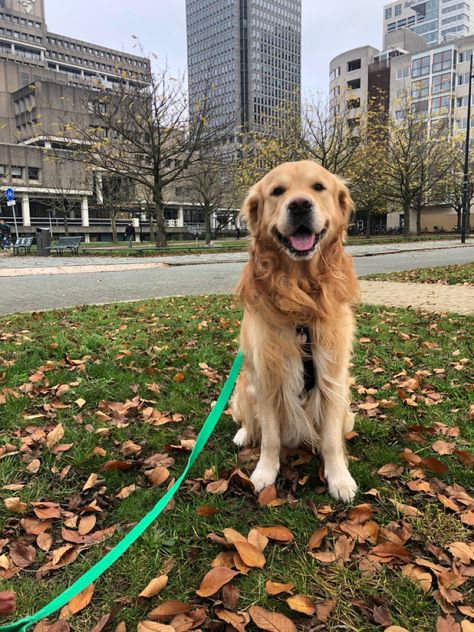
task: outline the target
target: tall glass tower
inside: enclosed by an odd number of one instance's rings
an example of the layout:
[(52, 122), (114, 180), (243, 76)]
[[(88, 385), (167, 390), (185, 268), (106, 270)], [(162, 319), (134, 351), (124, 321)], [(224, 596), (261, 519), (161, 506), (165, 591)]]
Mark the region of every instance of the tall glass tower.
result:
[(287, 108), (300, 109), (301, 65), (301, 0), (186, 0), (187, 41), (188, 49), (188, 77), (191, 112), (204, 97), (212, 99), (217, 114), (210, 123), (220, 126), (231, 124), (235, 136), (241, 131), (281, 127)]

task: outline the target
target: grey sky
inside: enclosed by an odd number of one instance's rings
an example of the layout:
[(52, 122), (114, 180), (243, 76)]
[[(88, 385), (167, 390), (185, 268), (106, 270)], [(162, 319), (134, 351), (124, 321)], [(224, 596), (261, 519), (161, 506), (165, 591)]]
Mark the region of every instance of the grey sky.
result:
[[(131, 35), (138, 36), (147, 53), (156, 53), (163, 64), (166, 60), (172, 72), (186, 71), (186, 47), (185, 0), (84, 0), (45, 0), (48, 27), (51, 31), (133, 53), (135, 41)], [(302, 87), (305, 94), (328, 93), (328, 68), (330, 59), (342, 52), (351, 48), (368, 44), (381, 48), (383, 20), (382, 10), (385, 0), (303, 0), (303, 10)]]

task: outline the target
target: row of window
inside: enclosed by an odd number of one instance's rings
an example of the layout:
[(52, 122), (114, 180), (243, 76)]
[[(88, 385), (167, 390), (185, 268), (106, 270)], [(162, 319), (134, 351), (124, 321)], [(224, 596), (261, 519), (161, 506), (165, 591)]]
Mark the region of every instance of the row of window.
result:
[(5, 178), (9, 177), (13, 180), (24, 180), (26, 175), (28, 180), (38, 181), (40, 172), (39, 168), (33, 167), (25, 167), (12, 165), (9, 170), (6, 165), (0, 164), (0, 177)]
[(410, 16), (410, 17), (402, 19), (396, 22), (389, 23), (387, 26), (387, 31), (390, 32), (404, 28), (410, 27), (416, 24), (416, 16)]
[(19, 24), (23, 26), (27, 26), (32, 28), (41, 29), (42, 25), (41, 23), (33, 20), (15, 16), (1, 12), (0, 13), (0, 20), (2, 20), (16, 24)]
[(48, 36), (47, 40), (49, 44), (86, 53), (115, 61), (127, 63), (139, 67), (145, 67), (147, 66), (146, 62), (131, 58), (121, 55), (98, 49), (93, 48), (87, 45), (85, 45), (66, 40), (64, 40), (50, 36)]
[(387, 7), (385, 10), (385, 18), (386, 20), (391, 19), (393, 14), (396, 17), (401, 15), (402, 11), (402, 4), (398, 4), (394, 6), (396, 7)]
[(416, 78), (430, 74), (430, 66), (433, 73), (443, 71), (451, 68), (453, 64), (453, 51), (451, 50), (433, 54), (432, 66), (431, 63), (431, 59), (429, 55), (416, 59), (412, 61), (412, 77)]
[(26, 41), (40, 45), (42, 44), (42, 37), (38, 35), (29, 34), (24, 32), (14, 31), (12, 29), (0, 27), (0, 36), (8, 37), (12, 39)]
[(63, 60), (67, 62), (73, 63), (79, 65), (83, 65), (98, 69), (105, 70), (112, 73), (117, 72), (117, 68), (110, 65), (95, 61), (92, 60), (79, 58), (73, 55), (69, 55), (58, 51), (50, 50), (52, 51), (48, 51), (48, 56), (53, 59)]

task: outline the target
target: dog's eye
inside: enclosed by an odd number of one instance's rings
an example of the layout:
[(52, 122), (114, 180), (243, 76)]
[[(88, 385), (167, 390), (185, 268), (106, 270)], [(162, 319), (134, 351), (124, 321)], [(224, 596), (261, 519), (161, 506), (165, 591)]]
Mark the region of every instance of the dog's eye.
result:
[(285, 189), (282, 187), (276, 187), (272, 192), (271, 194), (274, 196), (280, 196), (285, 193)]
[(321, 191), (325, 190), (325, 187), (320, 183), (315, 183), (313, 186), (313, 188), (317, 191)]

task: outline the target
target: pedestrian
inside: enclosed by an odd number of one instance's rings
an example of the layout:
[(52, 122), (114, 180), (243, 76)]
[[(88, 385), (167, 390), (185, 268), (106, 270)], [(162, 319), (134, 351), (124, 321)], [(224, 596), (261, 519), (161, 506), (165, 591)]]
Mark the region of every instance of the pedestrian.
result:
[(135, 239), (135, 227), (133, 226), (133, 222), (130, 221), (125, 230), (125, 239), (128, 240), (129, 244), (129, 248), (132, 248), (133, 244), (133, 242)]
[(0, 218), (0, 245), (2, 249), (6, 249), (11, 247), (11, 230), (10, 228), (3, 218)]

